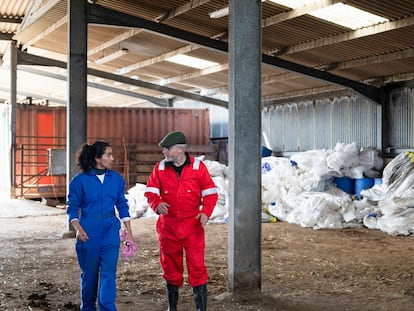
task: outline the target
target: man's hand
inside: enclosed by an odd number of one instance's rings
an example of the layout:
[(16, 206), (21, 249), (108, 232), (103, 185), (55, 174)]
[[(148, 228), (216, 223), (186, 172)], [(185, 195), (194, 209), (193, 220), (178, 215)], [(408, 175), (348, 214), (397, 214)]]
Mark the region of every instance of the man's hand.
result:
[(161, 215), (162, 214), (168, 214), (168, 210), (169, 204), (165, 202), (161, 202), (158, 206), (156, 210), (156, 213)]
[(196, 219), (199, 219), (201, 224), (204, 226), (208, 221), (208, 218), (205, 214), (200, 212), (196, 217)]

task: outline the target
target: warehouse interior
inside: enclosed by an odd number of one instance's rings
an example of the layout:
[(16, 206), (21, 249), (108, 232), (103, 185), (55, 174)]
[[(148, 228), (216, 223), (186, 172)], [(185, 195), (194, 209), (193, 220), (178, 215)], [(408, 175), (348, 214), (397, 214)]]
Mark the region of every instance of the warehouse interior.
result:
[[(230, 127), (229, 141), (231, 153), (236, 153), (240, 137), (237, 132), (239, 122), (246, 122), (247, 128), (265, 128), (272, 141), (269, 147), (275, 151), (287, 152), (302, 151), (316, 147), (332, 147), (332, 141), (339, 141), (334, 135), (328, 146), (325, 141), (286, 148), (274, 140), (282, 135), (277, 131), (279, 117), (271, 119), (270, 115), (281, 109), (298, 109), (304, 105), (319, 106), (318, 100), (349, 98), (361, 107), (351, 108), (350, 117), (366, 106), (361, 123), (371, 118), (375, 110), (374, 126), (370, 125), (375, 134), (361, 147), (372, 147), (380, 150), (384, 156), (392, 156), (393, 152), (408, 149), (414, 146), (413, 132), (404, 126), (413, 122), (411, 112), (414, 65), (414, 4), (409, 0), (393, 1), (317, 1), (299, 2), (293, 7), (290, 1), (267, 0), (255, 2), (260, 14), (260, 65), (259, 98), (249, 103), (233, 101), (231, 91), (238, 88), (229, 77), (236, 72), (234, 65), (241, 64), (229, 58), (230, 49), (249, 50), (255, 41), (238, 42), (236, 49), (229, 40), (235, 28), (228, 25), (235, 23), (243, 30), (251, 30), (239, 20), (232, 21), (229, 17), (237, 17), (231, 10), (242, 10), (234, 1), (215, 0), (171, 1), (112, 1), (98, 0), (87, 3), (87, 107), (145, 108), (164, 107), (171, 108), (197, 104), (229, 109)], [(67, 88), (70, 45), (76, 45), (68, 35), (68, 1), (50, 0), (33, 1), (4, 1), (0, 7), (1, 19), (0, 53), (2, 57), (0, 101), (9, 103), (13, 85), (10, 78), (10, 65), (14, 52), (17, 59), (16, 102), (53, 106), (66, 106), (70, 92)], [(253, 145), (257, 160), (251, 169), (258, 172), (262, 132), (255, 130), (248, 139), (257, 141)], [(328, 11), (343, 12), (353, 8), (343, 21)], [(250, 123), (246, 115), (250, 113), (246, 108), (252, 109), (254, 121)], [(333, 112), (332, 122), (344, 117)], [(308, 127), (305, 111), (301, 124)], [(260, 236), (260, 231), (256, 231), (251, 244)], [(230, 158), (231, 164), (238, 164), (239, 158)], [(353, 131), (360, 132), (362, 125), (356, 125)], [(254, 287), (261, 279), (253, 277)], [(202, 60), (205, 64), (194, 64), (194, 60)], [(313, 123), (322, 121), (317, 115)], [(401, 111), (400, 120), (394, 116)], [(287, 123), (286, 132), (293, 124)], [(401, 128), (394, 129), (402, 121)]]

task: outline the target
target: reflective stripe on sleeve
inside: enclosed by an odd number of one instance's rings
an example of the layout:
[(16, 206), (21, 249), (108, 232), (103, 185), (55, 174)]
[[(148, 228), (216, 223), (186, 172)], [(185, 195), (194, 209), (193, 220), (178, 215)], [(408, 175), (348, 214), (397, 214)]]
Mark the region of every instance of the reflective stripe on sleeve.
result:
[(158, 169), (161, 170), (165, 170), (165, 160), (164, 160), (160, 161), (160, 163)]
[(194, 170), (198, 170), (200, 165), (200, 160), (199, 159), (195, 159), (193, 164), (193, 168)]
[(208, 188), (210, 189), (206, 189), (201, 192), (202, 197), (209, 195), (214, 194), (218, 192), (217, 189), (218, 188)]
[(146, 187), (145, 192), (152, 193), (157, 194), (155, 195), (160, 195), (160, 189), (153, 187)]

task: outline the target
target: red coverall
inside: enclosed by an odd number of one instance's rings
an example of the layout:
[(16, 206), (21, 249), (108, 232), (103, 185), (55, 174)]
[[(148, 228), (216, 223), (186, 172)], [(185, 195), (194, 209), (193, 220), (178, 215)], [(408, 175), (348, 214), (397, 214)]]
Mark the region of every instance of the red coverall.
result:
[(207, 269), (204, 262), (204, 251), (205, 245), (204, 228), (196, 216), (201, 212), (210, 218), (218, 198), (217, 189), (204, 163), (189, 155), (190, 162), (184, 166), (179, 177), (174, 168), (166, 164), (165, 160), (156, 164), (148, 180), (145, 195), (151, 208), (155, 211), (161, 201), (169, 204), (168, 213), (159, 216), (156, 226), (159, 238), (160, 260), (163, 271), (163, 277), (169, 284), (181, 287), (183, 283), (183, 249), (185, 250), (188, 275), (190, 286), (194, 287), (206, 284), (208, 278)]

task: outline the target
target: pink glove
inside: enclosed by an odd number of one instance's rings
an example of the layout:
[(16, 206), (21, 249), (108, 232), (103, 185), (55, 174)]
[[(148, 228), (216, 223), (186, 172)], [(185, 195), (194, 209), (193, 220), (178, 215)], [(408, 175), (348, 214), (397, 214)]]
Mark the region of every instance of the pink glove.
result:
[(122, 259), (126, 260), (131, 257), (135, 255), (137, 251), (137, 247), (134, 241), (128, 239), (126, 230), (123, 230), (120, 235), (121, 241), (123, 242), (122, 251)]

